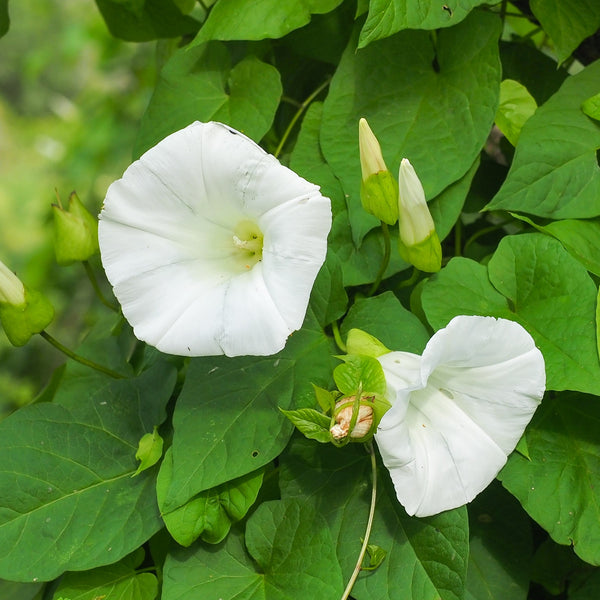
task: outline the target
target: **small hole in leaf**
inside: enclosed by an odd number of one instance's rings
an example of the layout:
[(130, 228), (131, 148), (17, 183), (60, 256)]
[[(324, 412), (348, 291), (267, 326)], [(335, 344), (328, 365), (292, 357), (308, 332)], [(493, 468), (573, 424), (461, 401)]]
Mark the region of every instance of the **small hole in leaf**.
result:
[(259, 455), (259, 451), (256, 450), (252, 452), (252, 457), (255, 458)]

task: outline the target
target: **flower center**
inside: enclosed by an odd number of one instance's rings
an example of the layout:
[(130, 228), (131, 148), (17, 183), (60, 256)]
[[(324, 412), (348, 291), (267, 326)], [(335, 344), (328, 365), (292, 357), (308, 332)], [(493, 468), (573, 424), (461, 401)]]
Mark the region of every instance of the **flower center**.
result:
[(258, 262), (262, 259), (263, 243), (263, 234), (257, 224), (249, 220), (245, 220), (238, 223), (234, 229), (233, 240), (233, 244), (238, 251), (238, 256), (244, 263), (245, 268), (250, 269)]

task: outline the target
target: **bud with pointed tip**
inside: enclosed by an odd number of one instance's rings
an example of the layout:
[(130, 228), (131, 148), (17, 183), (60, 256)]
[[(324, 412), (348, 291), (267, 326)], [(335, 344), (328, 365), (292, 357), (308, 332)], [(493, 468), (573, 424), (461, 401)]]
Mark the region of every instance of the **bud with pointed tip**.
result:
[(426, 272), (438, 272), (441, 267), (442, 252), (439, 238), (436, 232), (434, 223), (428, 207), (422, 185), (413, 167), (407, 158), (401, 160), (399, 172), (399, 224), (400, 228), (399, 251), (402, 258), (419, 269)]
[(72, 192), (69, 198), (68, 207), (65, 211), (60, 202), (52, 205), (54, 217), (55, 249), (56, 259), (59, 264), (66, 265), (79, 261), (86, 261), (99, 250), (98, 241), (98, 220), (92, 216), (79, 199), (76, 193)]
[(362, 176), (361, 189), (361, 201), (364, 209), (369, 213), (375, 216), (380, 220), (390, 225), (395, 224), (398, 218), (398, 210), (397, 201), (398, 189), (397, 184), (387, 167), (383, 158), (380, 145), (365, 119), (361, 118), (359, 122), (359, 145)]
[(47, 299), (39, 292), (27, 289), (16, 275), (0, 261), (0, 321), (9, 340), (14, 346), (21, 346), (27, 343), (32, 335), (41, 331), (53, 320), (54, 310)]

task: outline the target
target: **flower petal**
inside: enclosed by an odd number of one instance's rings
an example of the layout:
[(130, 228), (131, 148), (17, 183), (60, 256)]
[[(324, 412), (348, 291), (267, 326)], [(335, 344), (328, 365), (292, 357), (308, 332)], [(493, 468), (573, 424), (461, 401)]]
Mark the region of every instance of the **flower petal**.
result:
[(376, 435), (376, 440), (383, 459), (390, 472), (399, 499), (410, 515), (427, 516), (457, 507), (470, 501), (488, 485), (505, 463), (508, 455), (514, 448), (543, 396), (545, 381), (544, 360), (531, 337), (518, 323), (489, 317), (463, 317), (457, 317), (444, 329), (437, 332), (428, 343), (421, 360), (420, 384), (414, 384), (414, 365), (409, 365), (405, 373), (400, 365), (393, 365), (394, 353), (380, 357), (386, 376), (393, 406), (383, 417)]

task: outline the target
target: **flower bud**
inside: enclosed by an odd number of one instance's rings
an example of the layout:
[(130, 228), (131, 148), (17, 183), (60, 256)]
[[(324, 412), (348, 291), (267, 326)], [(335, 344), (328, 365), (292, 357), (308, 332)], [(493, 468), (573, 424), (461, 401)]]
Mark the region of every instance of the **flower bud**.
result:
[(420, 270), (428, 272), (436, 272), (440, 270), (442, 255), (441, 246), (430, 211), (428, 207), (422, 185), (413, 167), (405, 157), (401, 162), (399, 173), (399, 220), (400, 234), (398, 247), (403, 260), (412, 264)]
[(69, 198), (68, 210), (64, 209), (60, 203), (52, 205), (54, 217), (55, 249), (56, 259), (59, 264), (67, 265), (74, 262), (87, 260), (99, 250), (98, 241), (98, 223), (81, 202), (76, 193), (72, 192)]
[(358, 410), (358, 413), (354, 427), (350, 430), (354, 408), (355, 396), (349, 396), (338, 401), (335, 406), (334, 412), (336, 423), (331, 427), (330, 432), (333, 438), (338, 441), (342, 440), (349, 435), (353, 439), (358, 440), (367, 436), (371, 431), (373, 424), (374, 411), (373, 410), (373, 397), (367, 396), (362, 396)]
[(46, 298), (39, 292), (27, 289), (16, 275), (0, 261), (0, 321), (9, 340), (14, 346), (21, 346), (27, 343), (32, 335), (41, 331), (52, 321), (54, 314), (54, 309)]
[(380, 145), (365, 119), (361, 118), (359, 122), (359, 145), (362, 176), (361, 189), (361, 201), (364, 209), (369, 213), (375, 216), (380, 220), (390, 225), (395, 224), (398, 218), (398, 208), (397, 204), (398, 188), (395, 180), (387, 168), (383, 158)]

